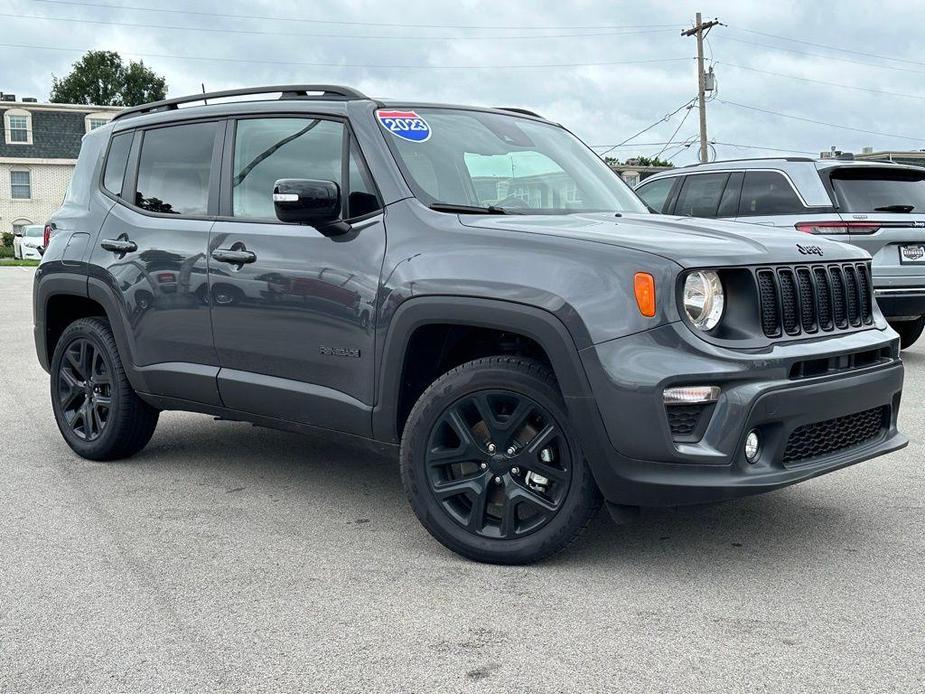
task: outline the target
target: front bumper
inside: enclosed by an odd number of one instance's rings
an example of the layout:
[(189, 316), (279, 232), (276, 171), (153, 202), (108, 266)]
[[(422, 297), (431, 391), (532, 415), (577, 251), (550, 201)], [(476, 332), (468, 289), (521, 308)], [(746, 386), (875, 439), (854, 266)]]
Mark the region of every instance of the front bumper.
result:
[[(774, 346), (760, 352), (743, 353), (704, 343), (679, 322), (588, 348), (581, 355), (592, 386), (593, 399), (574, 398), (568, 403), (583, 423), (578, 425), (595, 478), (609, 502), (624, 505), (665, 506), (708, 502), (768, 491), (829, 472), (904, 447), (908, 440), (895, 429), (904, 373), (893, 331), (876, 329)], [(822, 454), (784, 461), (787, 442), (797, 428), (875, 409), (884, 408), (879, 431), (848, 448), (824, 447)], [(662, 398), (664, 388), (674, 385), (718, 385), (723, 390), (697, 440), (679, 441), (672, 435)], [(762, 452), (756, 464), (747, 463), (743, 450), (745, 436), (756, 428), (762, 440)], [(821, 373), (819, 364), (831, 367)]]

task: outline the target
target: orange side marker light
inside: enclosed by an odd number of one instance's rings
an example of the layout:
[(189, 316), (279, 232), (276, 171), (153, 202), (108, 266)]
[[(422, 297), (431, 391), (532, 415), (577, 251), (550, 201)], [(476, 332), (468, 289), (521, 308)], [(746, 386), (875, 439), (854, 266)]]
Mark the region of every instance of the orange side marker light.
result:
[(651, 274), (643, 272), (637, 272), (634, 277), (634, 292), (638, 308), (641, 314), (646, 317), (654, 317), (656, 312), (655, 281)]

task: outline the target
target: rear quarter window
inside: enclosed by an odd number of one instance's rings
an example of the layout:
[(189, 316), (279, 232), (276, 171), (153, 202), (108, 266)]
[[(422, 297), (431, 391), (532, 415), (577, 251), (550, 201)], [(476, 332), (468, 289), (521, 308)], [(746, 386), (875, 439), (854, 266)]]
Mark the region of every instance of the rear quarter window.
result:
[(745, 176), (740, 201), (738, 216), (755, 216), (801, 214), (807, 210), (789, 181), (782, 173), (771, 171), (748, 171)]
[(104, 170), (103, 185), (106, 190), (115, 195), (120, 196), (127, 163), (132, 142), (133, 132), (116, 135), (111, 142)]

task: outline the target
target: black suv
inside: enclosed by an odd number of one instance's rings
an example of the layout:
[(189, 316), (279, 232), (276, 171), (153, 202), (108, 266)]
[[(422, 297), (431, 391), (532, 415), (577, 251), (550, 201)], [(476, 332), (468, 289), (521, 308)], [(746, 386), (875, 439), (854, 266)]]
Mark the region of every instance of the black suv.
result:
[[(416, 515), (437, 540), (469, 558), (500, 563), (527, 563), (562, 549), (582, 530), (603, 499), (617, 518), (636, 507), (701, 503), (775, 489), (900, 448), (907, 440), (895, 429), (903, 378), (897, 339), (872, 299), (869, 255), (855, 247), (742, 224), (654, 216), (598, 157), (567, 130), (527, 111), (377, 101), (345, 87), (299, 85), (214, 93), (131, 108), (85, 137), (66, 201), (50, 222), (53, 229), (34, 283), (35, 341), (40, 362), (50, 372), (53, 410), (64, 439), (79, 455), (99, 461), (131, 456), (147, 444), (164, 409), (189, 410), (281, 429), (327, 431), (400, 447), (402, 480)], [(221, 98), (279, 92), (280, 99), (214, 103)]]

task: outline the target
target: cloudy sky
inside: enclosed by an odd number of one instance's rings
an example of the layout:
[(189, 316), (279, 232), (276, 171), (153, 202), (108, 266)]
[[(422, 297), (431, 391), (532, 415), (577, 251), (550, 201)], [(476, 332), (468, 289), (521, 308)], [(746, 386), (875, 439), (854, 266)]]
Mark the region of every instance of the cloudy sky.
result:
[[(271, 0), (0, 0), (0, 90), (47, 100), (52, 74), (63, 76), (85, 49), (108, 49), (145, 62), (168, 79), (170, 97), (194, 92), (261, 84), (322, 82), (348, 84), (372, 95), (420, 100), (527, 107), (566, 125), (599, 150), (621, 143), (696, 96), (695, 41), (679, 36), (698, 10), (727, 24), (710, 32), (706, 53), (717, 75), (718, 91), (708, 105), (708, 130), (718, 158), (772, 155), (776, 149), (813, 154), (834, 145), (841, 149), (924, 149), (925, 49), (919, 31), (925, 23), (925, 3), (900, 2), (760, 1), (711, 2), (624, 0), (573, 0), (567, 3), (542, 0), (316, 0), (290, 3)], [(694, 161), (698, 114), (685, 108), (611, 152), (620, 158), (662, 152), (679, 165)]]

